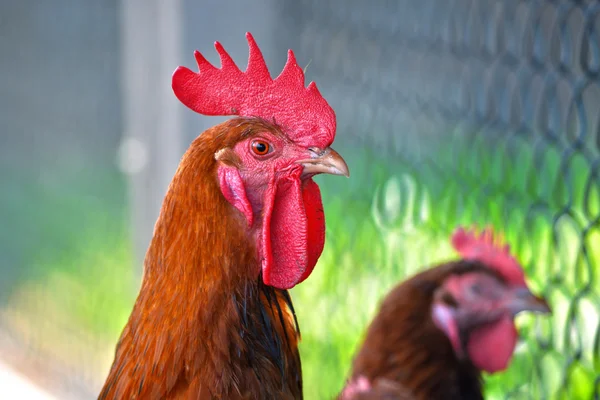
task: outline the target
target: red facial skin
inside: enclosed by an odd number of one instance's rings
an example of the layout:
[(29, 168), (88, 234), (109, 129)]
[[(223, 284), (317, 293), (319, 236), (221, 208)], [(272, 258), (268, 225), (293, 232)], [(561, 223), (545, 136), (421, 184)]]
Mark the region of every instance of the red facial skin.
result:
[(309, 148), (295, 143), (278, 131), (269, 132), (265, 131), (237, 143), (232, 150), (239, 161), (239, 165), (234, 166), (221, 164), (218, 169), (221, 189), (226, 199), (243, 214), (256, 240), (259, 257), (261, 261), (263, 279), (266, 284), (282, 289), (288, 289), (303, 281), (310, 275), (323, 249), (325, 236), (325, 226), (323, 210), (319, 188), (312, 179), (313, 173), (306, 173), (301, 161), (316, 158), (322, 150), (317, 148)]
[[(436, 293), (436, 299), (432, 307), (432, 320), (448, 337), (457, 356), (469, 358), (478, 369), (491, 373), (507, 369), (519, 336), (513, 319), (517, 313), (526, 309), (545, 312), (547, 305), (541, 301), (536, 305), (535, 297), (530, 296), (528, 289), (505, 281), (488, 273), (473, 272), (461, 275), (454, 275), (448, 278)], [(527, 296), (528, 303), (522, 302), (523, 296)]]

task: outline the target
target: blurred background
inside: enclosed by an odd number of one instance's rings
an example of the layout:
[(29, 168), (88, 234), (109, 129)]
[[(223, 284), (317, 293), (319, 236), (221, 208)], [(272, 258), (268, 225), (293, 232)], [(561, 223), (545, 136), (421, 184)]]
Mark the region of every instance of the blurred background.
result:
[(532, 286), (549, 297), (554, 310), (553, 318), (518, 317), (523, 337), (509, 371), (486, 378), (487, 393), (491, 399), (591, 399), (600, 397), (600, 57), (600, 2), (578, 0), (397, 0), (368, 2), (355, 0), (230, 0), (222, 1), (162, 0), (44, 1), (1, 2), (0, 8), (0, 363), (59, 399), (92, 399), (97, 396), (114, 355), (114, 347), (139, 289), (142, 261), (166, 188), (185, 149), (199, 133), (225, 119), (199, 116), (180, 104), (170, 90), (171, 74), (179, 64), (195, 69), (194, 49), (219, 65), (212, 43), (218, 39), (243, 69), (247, 60), (246, 30), (253, 33), (274, 76), (280, 72), (290, 48), (338, 115), (336, 148), (349, 163), (352, 179), (319, 176), (328, 226), (326, 248), (312, 277), (292, 291), (303, 335), (301, 347), (307, 400), (329, 399), (342, 386), (356, 345), (383, 294), (399, 280), (425, 266), (454, 256), (447, 239), (457, 224), (491, 224), (503, 232), (527, 270)]

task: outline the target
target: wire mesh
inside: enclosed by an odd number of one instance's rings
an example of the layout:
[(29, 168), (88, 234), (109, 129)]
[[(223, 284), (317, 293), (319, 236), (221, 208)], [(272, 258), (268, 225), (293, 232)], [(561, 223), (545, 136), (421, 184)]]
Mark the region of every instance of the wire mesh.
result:
[[(589, 1), (448, 0), (391, 1), (376, 5), (358, 1), (303, 1), (288, 4), (286, 26), (296, 29), (300, 54), (319, 61), (309, 65), (308, 73), (331, 98), (340, 120), (339, 131), (353, 135), (352, 143), (385, 155), (397, 168), (391, 175), (410, 178), (416, 187), (416, 210), (403, 210), (417, 216), (411, 220), (423, 229), (432, 222), (418, 216), (425, 208), (434, 208), (433, 213), (453, 215), (447, 218), (437, 217), (431, 231), (448, 232), (458, 223), (491, 223), (502, 228), (525, 264), (532, 281), (553, 301), (553, 319), (523, 322), (524, 339), (512, 368), (501, 378), (488, 377), (488, 387), (502, 383), (505, 398), (600, 398), (600, 295), (598, 284), (600, 255), (598, 251), (600, 207), (599, 165), (600, 123), (600, 3)], [(384, 235), (407, 223), (394, 221), (381, 203), (375, 199), (380, 231)]]

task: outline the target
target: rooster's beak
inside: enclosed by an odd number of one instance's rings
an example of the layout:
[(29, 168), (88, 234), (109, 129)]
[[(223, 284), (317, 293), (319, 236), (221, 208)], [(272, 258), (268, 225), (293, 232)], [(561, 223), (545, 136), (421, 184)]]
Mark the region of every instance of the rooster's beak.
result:
[(514, 290), (512, 298), (509, 303), (509, 308), (514, 316), (522, 311), (540, 312), (538, 313), (548, 314), (552, 312), (550, 307), (545, 298), (535, 295), (527, 288), (523, 287)]
[(303, 175), (314, 175), (324, 173), (349, 177), (349, 170), (345, 161), (336, 151), (329, 147), (324, 149), (312, 148), (309, 149), (310, 154), (310, 158), (300, 160), (296, 162), (304, 166)]

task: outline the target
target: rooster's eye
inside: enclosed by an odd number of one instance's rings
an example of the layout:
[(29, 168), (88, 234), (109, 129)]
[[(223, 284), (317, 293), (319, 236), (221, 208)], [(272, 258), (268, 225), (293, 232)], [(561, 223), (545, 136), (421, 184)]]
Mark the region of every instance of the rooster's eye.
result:
[(256, 140), (252, 142), (251, 147), (254, 153), (258, 155), (263, 156), (269, 153), (271, 149), (270, 144), (262, 140)]

